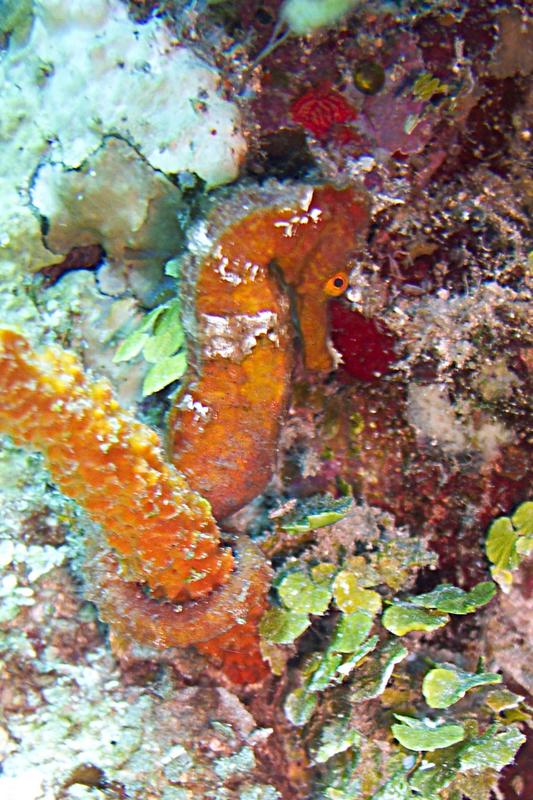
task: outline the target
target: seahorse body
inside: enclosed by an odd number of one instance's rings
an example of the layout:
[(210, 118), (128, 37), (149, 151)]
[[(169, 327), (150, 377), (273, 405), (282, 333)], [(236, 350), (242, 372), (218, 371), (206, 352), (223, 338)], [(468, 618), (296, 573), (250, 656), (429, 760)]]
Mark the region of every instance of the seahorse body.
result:
[(322, 289), (328, 278), (345, 265), (368, 224), (368, 202), (366, 196), (351, 188), (339, 189), (327, 186), (314, 190), (307, 208), (272, 207), (255, 210), (228, 227), (199, 269), (196, 308), (201, 352), (200, 379), (190, 387), (185, 399), (173, 409), (169, 421), (169, 448), (174, 465), (186, 475), (191, 485), (211, 502), (215, 517), (219, 520), (240, 508), (263, 491), (272, 473), (280, 426), (290, 386), (292, 361), (292, 333), (286, 295), (270, 266), (274, 263), (282, 272), (284, 283), (293, 289), (306, 366), (309, 370), (328, 371), (333, 365), (327, 346), (327, 296)]
[(90, 538), (87, 569), (91, 581), (90, 593), (119, 646), (133, 640), (159, 648), (191, 644), (218, 661), (235, 682), (251, 682), (264, 676), (267, 670), (258, 647), (257, 622), (265, 605), (271, 572), (257, 546), (242, 537), (236, 543), (236, 556), (220, 545), (219, 530), (208, 501), (189, 487), (188, 479), (209, 498), (218, 520), (262, 491), (270, 476), (280, 423), (289, 387), (292, 363), (289, 312), (284, 293), (268, 266), (275, 260), (295, 294), (308, 368), (326, 370), (332, 365), (326, 346), (325, 296), (320, 287), (345, 262), (359, 233), (365, 229), (368, 214), (365, 199), (352, 190), (325, 188), (314, 191), (309, 209), (259, 209), (228, 228), (200, 269), (197, 307), (203, 359), (200, 381), (190, 389), (187, 408), (174, 411), (171, 419), (174, 460), (187, 477), (165, 461), (156, 433), (120, 408), (107, 381), (90, 381), (76, 356), (55, 346), (36, 353), (20, 333), (0, 327), (0, 430), (11, 435), (15, 442), (40, 449), (55, 481), (67, 495), (77, 500), (100, 526), (114, 554)]

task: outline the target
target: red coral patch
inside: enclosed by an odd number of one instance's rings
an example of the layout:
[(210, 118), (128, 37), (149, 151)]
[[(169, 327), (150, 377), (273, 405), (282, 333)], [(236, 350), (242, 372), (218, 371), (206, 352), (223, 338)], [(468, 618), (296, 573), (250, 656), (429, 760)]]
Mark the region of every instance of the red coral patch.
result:
[(291, 116), (293, 121), (305, 128), (318, 138), (324, 138), (335, 124), (342, 124), (356, 119), (357, 113), (338, 92), (332, 90), (328, 84), (311, 89), (295, 101), (291, 107)]
[(352, 376), (360, 380), (370, 382), (378, 380), (384, 373), (388, 372), (390, 366), (397, 358), (394, 348), (396, 337), (381, 323), (372, 318), (368, 318), (359, 312), (353, 311), (343, 301), (332, 301), (330, 305), (330, 333), (333, 345), (343, 358), (343, 367)]

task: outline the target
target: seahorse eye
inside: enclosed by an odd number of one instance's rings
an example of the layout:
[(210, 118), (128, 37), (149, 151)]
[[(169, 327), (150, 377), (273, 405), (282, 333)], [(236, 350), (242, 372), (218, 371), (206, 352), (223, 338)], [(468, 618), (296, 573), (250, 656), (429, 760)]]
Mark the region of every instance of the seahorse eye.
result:
[(344, 272), (339, 272), (329, 278), (324, 287), (325, 293), (330, 296), (335, 297), (342, 295), (348, 287), (349, 283), (348, 275)]

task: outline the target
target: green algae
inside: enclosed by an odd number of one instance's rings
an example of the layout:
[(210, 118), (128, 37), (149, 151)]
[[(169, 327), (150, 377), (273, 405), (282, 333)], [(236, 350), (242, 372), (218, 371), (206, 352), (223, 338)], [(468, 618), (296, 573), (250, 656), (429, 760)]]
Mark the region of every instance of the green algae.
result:
[(397, 602), (387, 608), (382, 618), (382, 622), (385, 628), (397, 636), (402, 636), (413, 631), (423, 631), (428, 632), (436, 630), (446, 625), (449, 620), (449, 615), (430, 610), (421, 609), (408, 603), (402, 602)]
[(278, 587), (278, 593), (281, 600), (288, 609), (297, 613), (308, 614), (316, 614), (320, 615), (324, 613), (328, 607), (331, 599), (331, 592), (323, 585), (317, 584), (312, 581), (306, 573), (300, 571), (288, 574), (280, 583)]
[(434, 750), (446, 748), (463, 740), (465, 735), (464, 725), (450, 723), (436, 723), (430, 720), (420, 720), (402, 715), (395, 714), (396, 719), (401, 723), (392, 725), (392, 733), (404, 747), (410, 750), (430, 752)]
[(422, 692), (427, 703), (432, 708), (447, 708), (460, 700), (469, 690), (486, 685), (501, 683), (502, 677), (495, 673), (469, 673), (459, 669), (455, 666), (439, 665), (428, 672), (424, 678), (422, 686)]
[(420, 607), (459, 615), (471, 613), (490, 602), (496, 592), (496, 586), (492, 581), (486, 581), (478, 584), (469, 591), (465, 591), (458, 587), (448, 584), (441, 584), (429, 593), (408, 597), (408, 601), (413, 605)]
[(511, 517), (499, 517), (492, 522), (488, 530), (486, 541), (486, 553), (492, 564), (491, 569), (492, 576), (504, 592), (509, 592), (513, 582), (513, 572), (533, 548), (533, 502), (527, 501), (519, 506)]
[(284, 704), (284, 709), (287, 719), (294, 725), (298, 727), (305, 725), (311, 718), (317, 706), (318, 701), (315, 693), (305, 688), (298, 688), (291, 692), (287, 697)]
[(290, 644), (302, 634), (309, 626), (311, 622), (307, 614), (292, 612), (286, 609), (276, 608), (270, 608), (263, 616), (260, 625), (260, 634), (266, 641), (276, 644)]
[(301, 534), (331, 525), (345, 517), (349, 513), (352, 502), (352, 497), (343, 497), (336, 499), (329, 495), (318, 495), (299, 502), (295, 508), (283, 516), (281, 523), (281, 528), (288, 533)]
[(113, 358), (114, 363), (131, 361), (141, 354), (150, 365), (145, 375), (142, 388), (143, 398), (157, 392), (183, 377), (187, 369), (187, 357), (185, 347), (185, 334), (181, 319), (181, 308), (179, 297), (160, 305), (144, 316), (140, 325), (120, 343)]
[(372, 616), (367, 610), (359, 609), (352, 613), (346, 613), (341, 615), (333, 635), (331, 643), (331, 647), (335, 652), (344, 653), (354, 653), (366, 639), (370, 632), (373, 622)]

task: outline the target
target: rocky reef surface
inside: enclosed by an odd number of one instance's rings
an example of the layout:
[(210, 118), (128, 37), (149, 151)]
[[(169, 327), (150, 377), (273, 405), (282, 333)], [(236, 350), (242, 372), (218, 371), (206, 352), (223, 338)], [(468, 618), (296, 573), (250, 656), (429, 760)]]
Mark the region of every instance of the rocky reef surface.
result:
[(437, 0), (431, 3), (342, 0), (93, 0), (4, 0), (0, 12), (0, 794), (9, 800), (527, 800), (533, 793), (531, 765), (533, 503), (530, 466), (532, 125), (533, 23), (526, 3)]

